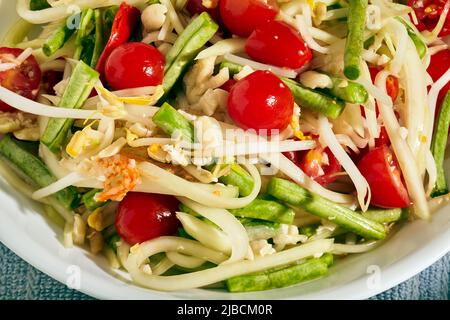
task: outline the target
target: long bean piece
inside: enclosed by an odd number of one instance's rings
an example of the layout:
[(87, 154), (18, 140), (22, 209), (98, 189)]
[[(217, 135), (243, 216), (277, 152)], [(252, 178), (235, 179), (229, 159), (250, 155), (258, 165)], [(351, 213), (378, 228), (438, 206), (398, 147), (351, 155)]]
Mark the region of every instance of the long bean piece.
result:
[(333, 264), (333, 256), (330, 254), (326, 254), (319, 258), (310, 259), (300, 264), (280, 269), (273, 270), (247, 275), (239, 276), (231, 278), (226, 281), (227, 289), (231, 292), (244, 292), (259, 291), (285, 287), (309, 280), (317, 278), (326, 274), (329, 266)]
[(368, 5), (368, 0), (349, 0), (349, 10), (347, 24), (348, 22), (348, 33), (344, 57), (344, 73), (347, 78), (351, 80), (355, 80), (359, 78), (361, 72), (360, 67), (364, 45), (364, 36), (366, 13)]
[(383, 239), (386, 235), (384, 226), (377, 222), (368, 219), (354, 211), (330, 201), (301, 187), (294, 183), (280, 178), (274, 178), (269, 182), (268, 189), (268, 193), (280, 200), (286, 203), (303, 209), (308, 212), (321, 218), (326, 219), (349, 231), (353, 232), (368, 239)]
[(450, 90), (445, 97), (442, 105), (439, 112), (437, 123), (435, 130), (431, 148), (433, 156), (434, 157), (437, 169), (437, 179), (435, 187), (432, 193), (432, 197), (437, 197), (443, 195), (450, 193), (449, 192), (445, 176), (444, 164), (446, 145), (447, 147), (448, 134), (450, 123)]

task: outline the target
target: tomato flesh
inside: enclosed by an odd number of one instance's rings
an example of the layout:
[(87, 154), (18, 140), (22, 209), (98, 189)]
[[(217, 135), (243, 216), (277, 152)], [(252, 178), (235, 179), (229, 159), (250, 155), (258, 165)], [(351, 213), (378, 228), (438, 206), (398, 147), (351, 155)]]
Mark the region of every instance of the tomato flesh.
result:
[(274, 0), (262, 1), (264, 0), (220, 0), (220, 12), (221, 18), (227, 29), (232, 32), (232, 33), (241, 37), (247, 37), (258, 27), (268, 21), (274, 20), (278, 12), (277, 2)]
[(120, 90), (124, 89), (148, 86), (156, 86), (162, 83), (164, 75), (165, 58), (159, 50), (152, 46), (147, 44), (134, 42), (124, 44), (113, 50), (106, 62), (105, 69), (106, 80), (111, 87), (115, 90)]
[[(407, 4), (414, 9), (416, 15), (419, 21), (417, 28), (421, 31), (426, 30), (431, 31), (435, 28), (444, 9), (447, 0), (408, 0)], [(443, 28), (438, 36), (443, 37), (450, 34), (450, 14), (447, 15)]]
[[(38, 64), (34, 56), (30, 55), (22, 64), (15, 68), (0, 72), (0, 85), (7, 89), (12, 91), (28, 99), (35, 100), (38, 94), (41, 83), (42, 75)], [(24, 50), (16, 48), (1, 47), (0, 50), (0, 62), (7, 63), (9, 58), (17, 58)], [(15, 112), (17, 110), (0, 100), (0, 111), (9, 112)]]
[(384, 208), (404, 208), (410, 206), (410, 200), (408, 194), (401, 177), (401, 172), (391, 151), (387, 146), (384, 145), (373, 149), (366, 154), (358, 163), (358, 168), (361, 173), (366, 179), (370, 187), (372, 196), (371, 201), (372, 205)]
[(285, 67), (294, 69), (298, 69), (310, 62), (313, 56), (310, 49), (296, 30), (287, 24), (280, 21), (270, 21), (260, 26), (251, 34), (246, 43), (246, 51), (249, 56), (256, 61), (281, 67)]
[(127, 194), (125, 198), (119, 204), (115, 225), (118, 233), (128, 244), (132, 245), (156, 238), (162, 236), (174, 235), (179, 227), (179, 222), (175, 214), (178, 209), (178, 202), (175, 197), (157, 194), (141, 193), (136, 193), (132, 192)]
[(336, 173), (340, 172), (342, 167), (329, 148), (324, 148), (319, 147), (314, 149), (306, 151), (288, 152), (283, 153), (286, 157), (299, 167), (305, 174), (320, 184), (325, 185), (332, 183), (337, 179)]
[(231, 89), (228, 100), (228, 112), (230, 116), (236, 124), (245, 129), (253, 129), (257, 131), (267, 129), (269, 135), (271, 130), (275, 130), (282, 131), (288, 126), (293, 116), (294, 98), (290, 90), (279, 78), (269, 71), (257, 71), (237, 82)]
[[(397, 99), (399, 94), (399, 83), (398, 78), (392, 75), (389, 75), (386, 80), (386, 89), (387, 93), (391, 98), (394, 103)], [(370, 67), (369, 69), (373, 83), (375, 81), (376, 77), (378, 74), (382, 69), (378, 67)]]

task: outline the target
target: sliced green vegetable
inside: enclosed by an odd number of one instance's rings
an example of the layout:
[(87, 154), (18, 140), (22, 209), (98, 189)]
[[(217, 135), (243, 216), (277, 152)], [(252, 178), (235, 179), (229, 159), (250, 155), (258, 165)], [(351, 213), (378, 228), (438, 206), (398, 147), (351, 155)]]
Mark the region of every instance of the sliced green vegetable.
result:
[(65, 22), (63, 26), (62, 26), (53, 33), (47, 40), (43, 46), (43, 51), (46, 56), (51, 56), (58, 50), (63, 47), (66, 42), (71, 38), (75, 31), (75, 28), (69, 28)]
[(104, 29), (105, 32), (104, 39), (109, 39), (109, 37), (115, 17), (119, 9), (119, 6), (112, 6), (107, 8), (105, 8), (103, 13)]
[(364, 86), (360, 84), (355, 82), (342, 79), (334, 76), (330, 76), (333, 84), (332, 88), (325, 90), (335, 97), (340, 99), (348, 103), (355, 104), (363, 104), (367, 102), (369, 95), (367, 91)]
[(315, 235), (317, 230), (320, 225), (321, 224), (316, 223), (315, 224), (299, 227), (299, 234), (308, 236), (309, 237)]
[(316, 194), (312, 193), (292, 182), (278, 178), (274, 178), (269, 182), (268, 189), (268, 193), (286, 203), (303, 209), (308, 212), (321, 218), (329, 220), (345, 229), (368, 239), (384, 239), (386, 235), (384, 226), (381, 224), (368, 219), (361, 215), (347, 208), (332, 202)]
[(203, 12), (189, 24), (183, 32), (177, 39), (172, 48), (168, 53), (166, 57), (165, 75), (163, 85), (165, 94), (161, 99), (163, 102), (185, 70), (202, 48), (214, 35), (217, 31), (219, 27), (206, 12)]
[(77, 32), (76, 43), (76, 47), (74, 55), (74, 59), (80, 60), (83, 56), (82, 62), (83, 60), (86, 64), (90, 64), (95, 40), (94, 37), (89, 37), (91, 32), (95, 29), (95, 24), (93, 23), (94, 17), (94, 10), (89, 8), (81, 13), (80, 23)]
[(364, 45), (364, 36), (366, 13), (368, 4), (368, 0), (349, 0), (349, 9), (347, 21), (348, 27), (348, 33), (344, 57), (344, 73), (347, 78), (351, 80), (355, 80), (359, 78), (361, 72), (360, 67)]
[[(81, 60), (75, 67), (69, 82), (58, 107), (72, 109), (79, 109), (89, 96), (95, 84), (99, 79), (99, 74), (83, 62)], [(59, 152), (74, 121), (73, 119), (53, 118), (50, 119), (44, 132), (41, 138), (41, 142), (47, 146), (52, 152)]]
[(411, 39), (412, 40), (421, 59), (425, 57), (426, 53), (427, 53), (428, 47), (426, 43), (420, 33), (416, 28), (416, 27), (401, 17), (396, 17), (397, 20), (403, 24), (406, 28), (408, 34)]
[(49, 8), (51, 7), (47, 0), (30, 0), (30, 5), (29, 3), (30, 9), (30, 10), (35, 11), (37, 11)]
[[(1, 156), (20, 173), (22, 177), (30, 182), (35, 186), (39, 188), (44, 188), (57, 181), (56, 177), (52, 174), (45, 164), (36, 156), (29, 151), (21, 142), (15, 139), (10, 135), (6, 135), (0, 142), (0, 156)], [(78, 193), (74, 187), (68, 187), (54, 194), (55, 199), (65, 208), (70, 210), (79, 206), (80, 199)]]
[(219, 182), (228, 185), (232, 185), (238, 187), (240, 196), (245, 197), (249, 195), (252, 191), (254, 186), (254, 181), (250, 174), (243, 168), (237, 164), (232, 164), (230, 167), (230, 172), (225, 176), (219, 177)]
[(243, 68), (241, 65), (224, 60), (225, 61), (222, 61), (220, 65), (220, 69), (227, 68), (228, 68), (230, 75), (230, 77), (234, 76), (234, 75), (239, 73), (242, 69)]
[(186, 141), (190, 142), (194, 142), (194, 130), (193, 126), (184, 116), (180, 114), (177, 110), (167, 103), (164, 103), (155, 115), (153, 116), (152, 121), (168, 135), (172, 137), (179, 136), (183, 137)]
[(309, 109), (309, 110), (323, 114), (332, 119), (335, 119), (341, 115), (345, 107), (345, 103), (339, 99), (335, 99), (326, 95), (322, 94), (318, 92), (304, 87), (295, 81), (288, 79), (282, 78), (283, 82), (289, 87), (294, 96), (296, 103), (300, 106)]
[(101, 207), (102, 207), (108, 203), (110, 201), (104, 202), (97, 202), (95, 199), (95, 195), (103, 190), (95, 189), (93, 189), (83, 195), (82, 197), (82, 201), (88, 210), (92, 212)]
[(333, 256), (330, 254), (326, 254), (319, 258), (310, 259), (300, 264), (280, 269), (247, 275), (239, 276), (231, 278), (226, 281), (227, 289), (231, 292), (242, 292), (259, 291), (285, 287), (320, 277), (324, 275), (328, 272), (328, 268), (333, 262)]
[(399, 209), (370, 209), (365, 212), (361, 212), (362, 216), (368, 219), (382, 224), (396, 222), (402, 220), (407, 220), (409, 215), (409, 208), (402, 209), (398, 208)]
[(270, 228), (274, 229), (278, 229), (280, 227), (280, 223), (273, 222), (265, 220), (256, 219), (250, 218), (244, 218), (238, 217), (239, 222), (245, 227), (247, 228), (264, 226)]
[(444, 164), (445, 156), (445, 152), (447, 144), (449, 127), (450, 125), (450, 90), (446, 95), (443, 103), (440, 109), (434, 133), (431, 149), (436, 164), (437, 170), (437, 178), (436, 185), (431, 195), (433, 197), (437, 197), (443, 195), (450, 193), (449, 192), (445, 176)]
[(269, 221), (279, 223), (288, 224), (292, 224), (295, 217), (295, 212), (290, 208), (275, 201), (271, 201), (259, 199), (256, 199), (244, 208), (229, 210), (234, 216), (245, 218), (249, 218)]
[(92, 57), (90, 63), (91, 68), (95, 68), (102, 53), (105, 46), (105, 40), (104, 35), (105, 33), (104, 28), (104, 24), (102, 12), (100, 9), (96, 9), (95, 11), (94, 9), (95, 32), (95, 42), (93, 50)]

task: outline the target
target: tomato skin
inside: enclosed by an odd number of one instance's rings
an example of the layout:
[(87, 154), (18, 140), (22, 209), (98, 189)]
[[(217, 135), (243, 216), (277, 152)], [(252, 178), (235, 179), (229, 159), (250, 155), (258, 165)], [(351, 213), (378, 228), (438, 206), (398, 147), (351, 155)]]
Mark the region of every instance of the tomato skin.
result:
[[(450, 67), (450, 50), (443, 50), (431, 56), (431, 62), (427, 70), (431, 77), (432, 77), (433, 81), (437, 81)], [(450, 89), (450, 83), (449, 81), (440, 92), (438, 99), (437, 106), (437, 112), (442, 104), (442, 103), (446, 94)]]
[(272, 0), (267, 1), (267, 3), (261, 0), (220, 0), (220, 14), (223, 22), (229, 31), (241, 37), (247, 37), (259, 26), (268, 21), (274, 20), (278, 12), (278, 7), (276, 1)]
[(247, 40), (245, 48), (248, 55), (253, 59), (260, 62), (277, 66), (298, 69), (310, 62), (313, 56), (311, 51), (304, 41), (295, 29), (283, 22), (279, 21), (270, 21), (258, 27), (250, 36)]
[(106, 62), (105, 69), (105, 73), (106, 79), (110, 86), (115, 90), (119, 90), (147, 86), (154, 86), (159, 85), (163, 82), (164, 72), (165, 58), (157, 49), (152, 46), (147, 44), (134, 42), (124, 44), (113, 50)]
[[(418, 25), (416, 25), (420, 32), (425, 30), (432, 31), (436, 26), (447, 1), (445, 0), (408, 0), (407, 5), (413, 8), (417, 17), (419, 21)], [(443, 27), (439, 35), (441, 37), (443, 37), (450, 34), (450, 15), (448, 13)]]
[(290, 90), (279, 78), (269, 71), (257, 71), (237, 82), (231, 89), (228, 100), (228, 113), (238, 126), (244, 129), (251, 129), (260, 130), (267, 129), (269, 135), (271, 130), (277, 130), (282, 131), (288, 126), (293, 116), (294, 98)]
[(382, 126), (380, 131), (380, 135), (379, 138), (375, 139), (375, 147), (380, 147), (384, 145), (388, 146), (392, 145), (391, 144), (386, 128), (383, 126)]
[(207, 8), (202, 4), (202, 0), (189, 0), (186, 6), (187, 11), (192, 15), (201, 14), (202, 12), (206, 12), (210, 14), (213, 19), (217, 22), (221, 21), (219, 4), (217, 7), (213, 8)]
[(220, 88), (228, 92), (230, 92), (232, 88), (237, 82), (237, 81), (233, 79), (229, 79), (228, 81), (223, 84)]
[(371, 189), (371, 203), (372, 205), (384, 208), (407, 208), (410, 204), (410, 200), (406, 189), (402, 180), (400, 170), (389, 147), (385, 145), (375, 148), (370, 151), (359, 161), (357, 166), (361, 173), (366, 179)]
[[(42, 74), (38, 64), (33, 55), (30, 55), (20, 66), (0, 73), (0, 83), (3, 87), (31, 100), (35, 100), (38, 94), (42, 78)], [(9, 55), (17, 58), (24, 50), (16, 48), (1, 47), (0, 50), (0, 61), (2, 61), (2, 56), (4, 57)], [(16, 112), (17, 110), (0, 100), (0, 111), (9, 112)]]
[(128, 244), (132, 245), (156, 238), (162, 236), (166, 236), (175, 234), (179, 225), (179, 221), (176, 217), (175, 213), (178, 209), (178, 202), (175, 197), (164, 195), (132, 192), (127, 194), (125, 198), (119, 204), (115, 225), (118, 233)]

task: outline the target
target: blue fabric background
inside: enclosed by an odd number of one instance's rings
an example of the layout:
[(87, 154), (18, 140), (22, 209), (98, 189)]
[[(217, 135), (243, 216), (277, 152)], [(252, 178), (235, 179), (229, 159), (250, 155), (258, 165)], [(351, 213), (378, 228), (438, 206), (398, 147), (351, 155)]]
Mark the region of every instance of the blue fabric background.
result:
[[(69, 300), (77, 299), (86, 300), (92, 298), (74, 290), (69, 289), (64, 285), (49, 277), (34, 268), (21, 259), (0, 243), (0, 299), (46, 299)], [(392, 289), (372, 298), (377, 300), (390, 299), (401, 300), (412, 299), (416, 300), (421, 299), (448, 300), (450, 296), (450, 284), (449, 280), (450, 270), (450, 252), (442, 259), (415, 277), (407, 281)]]

